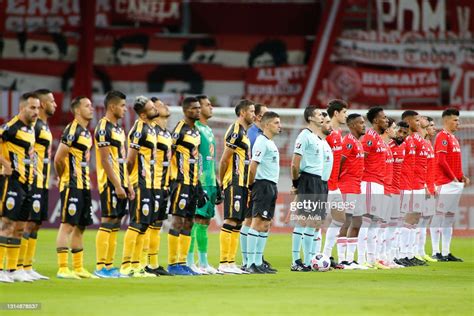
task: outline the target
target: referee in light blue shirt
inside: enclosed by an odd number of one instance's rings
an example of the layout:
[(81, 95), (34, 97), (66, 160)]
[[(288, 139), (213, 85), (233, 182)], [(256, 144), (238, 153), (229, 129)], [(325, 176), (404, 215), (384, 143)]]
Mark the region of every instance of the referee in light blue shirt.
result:
[(263, 264), (263, 254), (268, 236), (271, 221), (274, 215), (277, 196), (278, 192), (277, 185), (279, 179), (280, 161), (278, 148), (272, 139), (276, 135), (280, 133), (281, 129), (280, 117), (276, 112), (267, 111), (262, 118), (263, 134), (258, 136), (253, 147), (252, 154), (252, 160), (250, 165), (249, 180), (251, 184), (251, 198), (253, 203), (252, 210), (252, 220), (247, 239), (247, 266), (246, 271), (250, 273), (260, 274), (265, 273), (277, 273)]

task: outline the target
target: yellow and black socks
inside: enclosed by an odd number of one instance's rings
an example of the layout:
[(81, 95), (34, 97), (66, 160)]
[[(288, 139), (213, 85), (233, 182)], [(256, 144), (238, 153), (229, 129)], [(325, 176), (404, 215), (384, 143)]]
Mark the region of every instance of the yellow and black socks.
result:
[(61, 247), (57, 248), (57, 257), (59, 269), (68, 268), (68, 250), (70, 250), (66, 247)]
[(131, 262), (132, 256), (140, 230), (136, 228), (129, 226), (125, 234), (124, 240), (123, 251), (121, 268), (127, 268), (131, 266)]
[(188, 230), (181, 230), (180, 234), (179, 235), (179, 248), (178, 255), (179, 253), (178, 262), (180, 264), (186, 264), (187, 255), (188, 253), (191, 241), (191, 232)]
[(7, 248), (8, 238), (3, 236), (0, 236), (0, 270), (4, 270), (4, 261), (6, 256), (6, 252)]
[(28, 243), (24, 259), (23, 265), (23, 269), (26, 270), (32, 270), (32, 266), (34, 259), (36, 251), (37, 237), (37, 232), (33, 232), (29, 234), (29, 236)]
[(100, 270), (104, 268), (107, 257), (109, 243), (110, 235), (114, 226), (114, 223), (101, 223), (96, 236), (96, 270)]
[(6, 269), (10, 271), (15, 271), (17, 268), (17, 266), (20, 250), (21, 239), (15, 238), (8, 238), (7, 242), (6, 257)]
[(84, 255), (83, 249), (73, 249), (71, 250), (72, 256), (73, 270), (76, 271), (81, 271), (83, 268), (83, 253)]
[(107, 253), (105, 264), (105, 265), (107, 269), (111, 269), (113, 267), (113, 263), (115, 258), (117, 242), (117, 237), (118, 233), (120, 230), (120, 223), (115, 223), (113, 228), (109, 236), (108, 248)]
[(176, 230), (170, 229), (168, 233), (168, 261), (169, 265), (177, 264), (178, 260), (179, 237), (180, 234)]
[(142, 253), (145, 237), (145, 232), (140, 231), (136, 239), (136, 242), (135, 247), (132, 253), (131, 261), (131, 265), (133, 269), (137, 269), (140, 268), (140, 257)]
[(240, 232), (241, 226), (237, 226), (232, 229), (231, 238), (231, 242), (230, 244), (228, 261), (230, 263), (235, 263), (235, 260), (239, 243), (240, 239)]
[(229, 260), (229, 254), (231, 246), (232, 232), (234, 228), (234, 226), (227, 224), (223, 224), (223, 226), (221, 229), (219, 238), (220, 240), (220, 263), (227, 263)]
[(150, 226), (149, 228), (150, 234), (149, 238), (149, 243), (148, 262), (149, 266), (154, 269), (159, 267), (158, 254), (160, 243), (160, 234), (161, 226)]
[(28, 233), (24, 233), (21, 239), (19, 253), (17, 261), (17, 265), (16, 269), (19, 270), (23, 269), (24, 262), (25, 256), (27, 249), (28, 245), (29, 235)]
[(144, 238), (143, 245), (140, 257), (139, 259), (141, 268), (142, 267), (144, 267), (148, 265), (148, 261), (149, 247), (151, 230), (149, 226), (144, 234)]

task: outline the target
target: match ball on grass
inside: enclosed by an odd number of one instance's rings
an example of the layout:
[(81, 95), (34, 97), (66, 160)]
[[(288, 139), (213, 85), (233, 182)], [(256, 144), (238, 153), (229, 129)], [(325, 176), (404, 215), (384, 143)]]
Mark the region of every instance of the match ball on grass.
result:
[(329, 257), (323, 254), (319, 253), (314, 256), (311, 260), (311, 267), (313, 271), (324, 272), (325, 272), (329, 271), (331, 266), (331, 262)]

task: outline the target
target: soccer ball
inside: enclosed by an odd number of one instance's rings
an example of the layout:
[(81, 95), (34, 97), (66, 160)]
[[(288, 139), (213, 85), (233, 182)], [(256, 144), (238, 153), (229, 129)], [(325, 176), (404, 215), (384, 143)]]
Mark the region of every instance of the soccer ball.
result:
[(314, 256), (311, 260), (311, 267), (313, 271), (325, 272), (330, 270), (331, 264), (330, 258), (327, 256), (323, 254), (319, 253)]

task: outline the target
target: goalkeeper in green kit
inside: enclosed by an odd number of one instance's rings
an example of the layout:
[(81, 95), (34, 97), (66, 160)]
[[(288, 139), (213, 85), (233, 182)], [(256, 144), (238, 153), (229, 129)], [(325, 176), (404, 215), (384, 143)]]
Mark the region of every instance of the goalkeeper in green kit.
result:
[[(208, 243), (208, 227), (215, 214), (215, 205), (222, 203), (223, 200), (216, 177), (216, 167), (215, 160), (216, 156), (215, 149), (216, 144), (212, 130), (208, 125), (208, 121), (212, 116), (212, 105), (208, 97), (204, 95), (196, 96), (201, 106), (200, 120), (195, 123), (200, 133), (201, 143), (199, 147), (199, 151), (201, 162), (201, 169), (200, 181), (203, 189), (207, 194), (209, 199), (202, 208), (197, 208), (195, 213), (194, 224), (191, 233), (191, 243), (187, 258), (187, 264), (194, 272), (202, 274), (223, 274), (209, 264), (207, 259)], [(199, 265), (196, 265), (194, 261), (194, 252), (195, 244), (197, 244), (198, 251)]]

